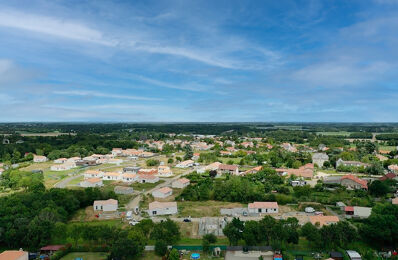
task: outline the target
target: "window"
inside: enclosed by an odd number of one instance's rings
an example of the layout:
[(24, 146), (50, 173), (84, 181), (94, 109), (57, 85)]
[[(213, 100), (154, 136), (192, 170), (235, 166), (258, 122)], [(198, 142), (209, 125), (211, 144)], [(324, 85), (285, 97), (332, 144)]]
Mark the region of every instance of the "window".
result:
[(157, 213), (157, 211), (152, 211), (152, 215), (156, 215)]

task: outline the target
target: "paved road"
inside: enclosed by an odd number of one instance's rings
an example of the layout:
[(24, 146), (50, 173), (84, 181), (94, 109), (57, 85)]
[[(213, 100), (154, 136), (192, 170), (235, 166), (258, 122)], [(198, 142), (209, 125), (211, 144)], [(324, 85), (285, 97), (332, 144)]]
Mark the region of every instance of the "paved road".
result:
[(55, 184), (54, 185), (55, 188), (65, 188), (68, 184), (71, 181), (78, 178), (84, 174), (79, 174), (77, 175), (71, 176), (61, 180), (61, 181)]

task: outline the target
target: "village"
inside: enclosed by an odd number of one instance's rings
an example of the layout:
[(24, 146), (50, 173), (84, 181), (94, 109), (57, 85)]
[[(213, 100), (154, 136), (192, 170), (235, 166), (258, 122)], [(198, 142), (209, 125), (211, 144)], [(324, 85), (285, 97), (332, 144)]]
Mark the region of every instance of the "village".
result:
[[(107, 154), (94, 154), (84, 157), (63, 157), (50, 160), (46, 156), (34, 154), (30, 164), (19, 169), (44, 174), (44, 186), (65, 189), (74, 189), (97, 188), (115, 194), (111, 199), (95, 200), (92, 205), (78, 211), (72, 219), (72, 223), (87, 223), (91, 222), (116, 223), (122, 226), (135, 226), (149, 219), (155, 223), (160, 223), (169, 219), (177, 223), (181, 230), (181, 235), (191, 244), (207, 235), (214, 235), (221, 241), (227, 237), (231, 243), (230, 237), (224, 232), (228, 224), (237, 219), (244, 222), (260, 221), (266, 216), (286, 221), (294, 217), (302, 227), (309, 223), (319, 228), (343, 221), (355, 221), (369, 218), (372, 213), (372, 202), (359, 198), (355, 200), (348, 194), (365, 194), (372, 190), (373, 183), (397, 182), (398, 164), (390, 164), (380, 172), (369, 173), (365, 170), (374, 166), (370, 163), (345, 159), (347, 153), (356, 153), (356, 146), (330, 147), (323, 144), (313, 147), (304, 144), (267, 142), (267, 138), (250, 138), (246, 137), (233, 140), (213, 135), (191, 135), (188, 140), (182, 140), (171, 134), (169, 139), (138, 141), (140, 148), (134, 149), (113, 148)], [(211, 180), (212, 184), (258, 178), (265, 178), (264, 185), (269, 185), (269, 193), (252, 200), (242, 198), (224, 201), (215, 194), (209, 197), (192, 199), (193, 193), (205, 186), (206, 180)], [(392, 147), (391, 152), (375, 149), (371, 155), (381, 161), (398, 161), (398, 155), (391, 159), (387, 158), (396, 151), (397, 147)], [(323, 201), (316, 197), (309, 197), (312, 189), (333, 194), (340, 190), (341, 196)], [(253, 260), (261, 256), (265, 259), (277, 259), (279, 250), (271, 254), (269, 248), (253, 252)], [(274, 164), (272, 154), (277, 152), (287, 155), (298, 155), (300, 159), (291, 162), (282, 160)], [(390, 190), (385, 202), (398, 206), (398, 191), (395, 185), (394, 190)], [(238, 257), (244, 249), (226, 252), (225, 259), (249, 259)], [(331, 259), (339, 259), (349, 251), (354, 255), (359, 253), (352, 248), (344, 252), (330, 254)], [(2, 164), (3, 171), (21, 166)], [(335, 166), (330, 163), (332, 155)], [(51, 254), (64, 247), (60, 247)]]

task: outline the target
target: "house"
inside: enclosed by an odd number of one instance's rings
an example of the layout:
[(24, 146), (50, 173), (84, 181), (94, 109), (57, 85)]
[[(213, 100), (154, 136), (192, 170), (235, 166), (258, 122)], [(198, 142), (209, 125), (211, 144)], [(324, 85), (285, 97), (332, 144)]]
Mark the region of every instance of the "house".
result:
[(372, 208), (368, 207), (349, 206), (346, 206), (344, 209), (346, 216), (346, 218), (368, 218), (371, 214)]
[(217, 172), (219, 175), (224, 174), (239, 175), (239, 169), (237, 165), (234, 165), (220, 164), (218, 168)]
[(250, 147), (254, 147), (254, 146), (253, 142), (242, 142), (241, 145), (246, 148)]
[(206, 166), (202, 167), (201, 167), (196, 171), (199, 173), (205, 173), (207, 171), (214, 171), (218, 170), (220, 164), (221, 166), (221, 163), (219, 162), (215, 162), (213, 163), (212, 163)]
[(333, 224), (337, 224), (335, 223), (339, 222), (339, 218), (336, 216), (330, 216), (317, 215), (313, 216), (309, 216), (309, 219), (312, 224), (315, 225), (319, 224), (319, 227), (321, 227), (325, 225)]
[(303, 186), (307, 185), (307, 182), (304, 180), (291, 180), (290, 183), (290, 185), (294, 187), (299, 186)]
[(336, 168), (340, 166), (353, 167), (363, 167), (365, 168), (369, 166), (369, 164), (360, 162), (358, 161), (345, 161), (340, 158), (336, 161)]
[(198, 160), (200, 157), (200, 153), (193, 153), (192, 161), (193, 160)]
[(108, 212), (117, 211), (118, 207), (118, 201), (113, 199), (110, 199), (106, 200), (96, 200), (93, 205), (94, 211), (101, 211)]
[(259, 166), (255, 167), (244, 172), (243, 175), (252, 174), (254, 174), (262, 170), (262, 166)]
[(89, 178), (87, 179), (86, 179), (80, 183), (80, 186), (83, 187), (102, 187), (103, 185), (103, 183), (102, 178)]
[(131, 194), (135, 191), (134, 190), (132, 187), (122, 186), (117, 186), (114, 188), (114, 192), (117, 194), (122, 194), (124, 195)]
[(68, 158), (66, 162), (68, 162), (75, 163), (75, 165), (77, 161), (81, 160), (81, 158), (79, 157), (70, 157), (72, 158)]
[(138, 173), (138, 172), (141, 168), (138, 166), (127, 166), (129, 167), (124, 167), (123, 170), (123, 172), (134, 173)]
[(194, 165), (194, 161), (192, 160), (188, 160), (181, 162), (174, 167), (181, 168), (185, 168), (192, 167)]
[(122, 176), (122, 181), (125, 182), (130, 183), (136, 181), (138, 179), (138, 175), (134, 173), (123, 173)]
[(268, 213), (278, 213), (279, 208), (277, 202), (254, 202), (248, 204), (248, 208), (249, 214)]
[(346, 252), (350, 260), (362, 260), (362, 259), (359, 253), (355, 251), (351, 250), (347, 250)]
[(149, 216), (168, 215), (170, 215), (177, 214), (178, 210), (177, 209), (177, 202), (161, 202), (156, 201), (149, 203), (149, 207), (148, 212)]
[(103, 175), (103, 180), (107, 180), (116, 181), (122, 180), (122, 174), (117, 172), (105, 172)]
[(102, 171), (94, 170), (88, 170), (84, 172), (84, 176), (85, 180), (87, 178), (101, 178), (103, 177), (103, 173)]
[(149, 168), (151, 169), (140, 169), (138, 172), (138, 174), (142, 174), (153, 175), (157, 175), (158, 171), (158, 170), (154, 168)]
[(173, 174), (169, 166), (158, 166), (157, 173), (158, 176), (161, 177), (169, 177), (173, 175)]
[(59, 164), (65, 163), (67, 160), (67, 158), (59, 158), (55, 160), (54, 159), (54, 163)]
[(394, 205), (398, 205), (398, 197), (392, 199), (392, 204)]
[(381, 181), (390, 180), (394, 180), (398, 181), (398, 177), (395, 173), (391, 172), (390, 172), (386, 174), (380, 178), (378, 179)]
[(159, 189), (152, 192), (152, 196), (155, 198), (165, 198), (172, 195), (172, 189), (168, 187), (163, 187)]
[(5, 250), (7, 251), (3, 251), (0, 255), (0, 260), (28, 260), (29, 258), (29, 253), (25, 251), (19, 250), (20, 251), (14, 250)]
[(359, 178), (351, 174), (349, 174), (344, 176), (343, 176), (340, 181), (340, 184), (350, 189), (363, 189), (368, 190), (367, 181)]
[(321, 167), (325, 164), (323, 163), (329, 160), (329, 156), (325, 153), (314, 153), (312, 156), (312, 163), (318, 165), (318, 167)]
[(154, 175), (148, 174), (138, 174), (138, 179), (136, 180), (140, 183), (155, 183), (159, 181), (159, 177)]
[(49, 245), (45, 246), (41, 248), (40, 249), (40, 254), (43, 254), (51, 256), (52, 255), (56, 252), (60, 250), (64, 250), (65, 248), (65, 246), (63, 245)]
[(314, 169), (314, 165), (312, 164), (306, 164), (297, 169), (280, 168), (276, 169), (275, 169), (277, 173), (283, 176), (287, 176), (286, 175), (289, 177), (293, 175), (297, 176), (295, 177), (311, 178), (313, 177)]
[(186, 178), (181, 178), (177, 180), (172, 183), (172, 188), (177, 188), (181, 189), (186, 187), (189, 186), (190, 182), (190, 180)]
[(282, 143), (281, 146), (282, 148), (290, 152), (297, 152), (297, 148), (292, 145), (289, 143)]
[(398, 174), (398, 165), (392, 164), (394, 165), (390, 165), (389, 164), (388, 169), (390, 172)]
[(33, 162), (44, 162), (48, 161), (48, 158), (46, 156), (34, 155), (33, 160)]
[(220, 155), (223, 156), (228, 156), (232, 155), (232, 153), (228, 151), (220, 151)]
[(62, 171), (69, 170), (76, 167), (76, 164), (75, 163), (71, 163), (65, 162), (66, 163), (52, 165), (50, 168), (52, 171)]

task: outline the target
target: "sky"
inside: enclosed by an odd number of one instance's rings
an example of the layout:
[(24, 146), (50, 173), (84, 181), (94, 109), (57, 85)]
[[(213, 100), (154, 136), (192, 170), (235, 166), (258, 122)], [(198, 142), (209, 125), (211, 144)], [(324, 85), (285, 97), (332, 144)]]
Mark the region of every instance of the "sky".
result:
[(0, 0), (0, 122), (44, 121), (53, 122), (271, 122), (279, 121), (300, 122), (398, 122), (398, 0), (264, 1), (211, 0), (149, 1), (20, 0), (16, 1)]

